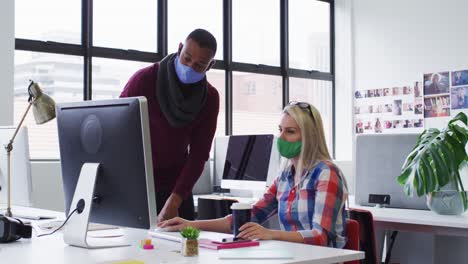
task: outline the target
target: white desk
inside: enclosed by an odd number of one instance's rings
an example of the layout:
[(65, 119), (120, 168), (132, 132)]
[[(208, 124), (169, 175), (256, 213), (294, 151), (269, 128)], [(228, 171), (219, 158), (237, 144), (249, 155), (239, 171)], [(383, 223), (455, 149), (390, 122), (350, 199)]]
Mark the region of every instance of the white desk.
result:
[(438, 235), (461, 236), (468, 236), (468, 213), (458, 216), (439, 215), (429, 210), (416, 210), (408, 209), (386, 208), (380, 208), (365, 206), (354, 205), (354, 197), (350, 197), (350, 207), (353, 208), (368, 210), (373, 214), (375, 227), (387, 230), (393, 230), (415, 232), (424, 232)]
[[(426, 233), (434, 235), (459, 236), (468, 237), (468, 213), (458, 216), (440, 215), (428, 210), (399, 209), (395, 208), (382, 208), (354, 205), (354, 197), (350, 197), (350, 208), (354, 208), (367, 210), (372, 213), (375, 227), (384, 231), (384, 237), (382, 242), (381, 255), (382, 263), (386, 260), (387, 253), (392, 251), (392, 248), (387, 248), (389, 243), (387, 242), (389, 234), (387, 231), (394, 231), (395, 236), (398, 231), (409, 232), (415, 232)], [(453, 263), (460, 263), (465, 262), (465, 257), (454, 257)], [(435, 249), (429, 248), (430, 251), (420, 254), (432, 254)], [(420, 263), (433, 263), (421, 261)], [(417, 258), (424, 258), (422, 255)], [(444, 252), (445, 256), (449, 252)], [(426, 257), (426, 261), (434, 261), (427, 259)], [(395, 242), (398, 243), (398, 237)], [(404, 259), (399, 261), (405, 262)]]
[[(261, 241), (260, 249), (279, 249), (293, 252), (295, 259), (269, 260), (220, 260), (217, 255), (217, 251), (208, 249), (200, 248), (198, 257), (184, 257), (177, 251), (181, 248), (179, 243), (163, 240), (153, 238), (154, 250), (141, 250), (138, 246), (139, 241), (148, 237), (146, 230), (130, 229), (124, 229), (124, 232), (133, 245), (129, 247), (89, 250), (66, 245), (63, 241), (62, 233), (58, 232), (52, 236), (40, 237), (34, 237), (30, 240), (26, 239), (22, 239), (16, 242), (7, 244), (0, 244), (0, 258), (2, 263), (19, 263), (26, 264), (35, 263), (62, 264), (103, 263), (133, 259), (143, 261), (147, 263), (227, 263), (237, 264), (248, 263), (254, 264), (263, 263), (333, 263), (361, 259), (365, 257), (363, 252), (322, 247), (293, 243), (274, 241)], [(38, 210), (38, 212), (50, 214), (53, 213), (62, 218), (63, 214), (55, 212)]]

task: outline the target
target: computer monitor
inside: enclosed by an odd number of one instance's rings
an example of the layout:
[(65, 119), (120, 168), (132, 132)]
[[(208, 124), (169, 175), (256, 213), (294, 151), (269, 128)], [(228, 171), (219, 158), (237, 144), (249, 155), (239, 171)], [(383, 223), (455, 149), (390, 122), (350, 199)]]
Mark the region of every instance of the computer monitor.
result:
[[(276, 146), (276, 138), (272, 135), (269, 134), (265, 135), (242, 135), (230, 136), (227, 143), (227, 148), (225, 154), (221, 186), (222, 188), (240, 190), (256, 191), (261, 193), (265, 190), (267, 183), (271, 183), (278, 175), (279, 162), (280, 158)], [(222, 155), (222, 149), (217, 145), (215, 151), (221, 152), (216, 154), (216, 156)], [(218, 160), (216, 163), (219, 164)]]
[[(19, 130), (13, 144), (13, 149), (11, 153), (11, 203), (12, 205), (25, 206), (32, 206), (32, 186), (31, 169), (28, 136), (28, 130), (26, 126), (22, 126)], [(0, 129), (0, 204), (7, 204), (7, 185), (8, 181), (7, 166), (7, 154), (4, 146), (9, 143), (10, 139), (11, 139), (16, 128), (9, 126), (1, 126)]]
[(149, 126), (147, 100), (143, 97), (110, 100), (63, 103), (57, 105), (57, 122), (66, 211), (67, 215), (84, 204), (84, 208), (81, 214), (77, 212), (71, 216), (64, 230), (64, 241), (71, 245), (88, 248), (94, 248), (129, 245), (124, 241), (114, 242), (101, 239), (87, 238), (86, 234), (89, 221), (106, 224), (128, 227), (150, 229), (156, 225), (156, 205)]

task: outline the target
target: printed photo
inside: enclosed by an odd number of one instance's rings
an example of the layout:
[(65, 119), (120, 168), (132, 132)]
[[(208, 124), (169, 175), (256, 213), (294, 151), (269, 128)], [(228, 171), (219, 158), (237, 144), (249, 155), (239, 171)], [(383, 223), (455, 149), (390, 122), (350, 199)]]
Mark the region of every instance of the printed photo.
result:
[(403, 94), (405, 95), (412, 94), (412, 88), (409, 86), (404, 86), (403, 89)]
[(442, 96), (437, 96), (425, 97), (424, 100), (425, 107), (424, 112), (424, 118), (441, 117), (450, 116), (450, 97), (447, 95), (440, 95)]
[(375, 89), (374, 93), (375, 95), (375, 97), (379, 97), (383, 96), (383, 89)]
[(451, 103), (452, 109), (464, 109), (468, 108), (468, 86), (462, 86), (458, 87), (452, 87), (451, 90)]
[(355, 98), (357, 99), (362, 98), (362, 96), (361, 91), (355, 91)]
[(417, 114), (423, 114), (423, 109), (422, 98), (416, 98), (415, 101), (414, 113)]
[(375, 96), (374, 93), (375, 90), (373, 89), (369, 89), (371, 90), (367, 90), (367, 96), (365, 97), (374, 97)]
[(386, 96), (391, 96), (390, 89), (391, 88), (384, 88), (383, 91), (383, 95)]
[(452, 80), (452, 86), (468, 85), (468, 70), (463, 70), (461, 71), (455, 71), (451, 72)]
[(420, 82), (415, 82), (414, 88), (414, 92), (415, 98), (422, 97), (422, 91)]
[(358, 106), (354, 106), (354, 114), (360, 114), (360, 107)]
[(403, 128), (412, 128), (413, 126), (413, 121), (411, 120), (404, 120), (403, 124)]
[(402, 100), (394, 100), (393, 103), (393, 114), (396, 115), (402, 115)]
[(449, 93), (449, 72), (440, 72), (438, 73), (434, 73), (424, 74), (424, 93), (427, 97), (427, 95), (434, 94)]
[(393, 123), (393, 128), (398, 129), (398, 128), (402, 128), (403, 126), (403, 122), (400, 120), (394, 120)]
[(393, 104), (385, 104), (384, 107), (384, 112), (389, 113), (393, 111)]
[(373, 126), (372, 121), (365, 121), (364, 124), (364, 130), (373, 130)]
[(374, 129), (375, 133), (382, 133), (382, 124), (379, 118), (376, 118), (374, 126)]
[(378, 113), (382, 113), (383, 111), (383, 105), (377, 105), (376, 108), (376, 112)]
[(417, 119), (413, 120), (414, 127), (418, 128), (422, 128), (424, 123), (423, 124), (423, 119)]
[(403, 111), (411, 111), (412, 113), (413, 109), (413, 104), (411, 103), (403, 103)]
[(359, 120), (356, 120), (356, 127), (355, 125), (356, 129), (355, 127), (356, 134), (362, 134), (364, 131), (363, 127), (363, 123), (361, 119), (357, 119)]
[(400, 87), (394, 87), (393, 86), (392, 91), (393, 96), (401, 95), (402, 93), (402, 88)]
[(391, 129), (392, 127), (392, 121), (391, 120), (387, 120), (384, 122), (385, 128), (386, 129)]

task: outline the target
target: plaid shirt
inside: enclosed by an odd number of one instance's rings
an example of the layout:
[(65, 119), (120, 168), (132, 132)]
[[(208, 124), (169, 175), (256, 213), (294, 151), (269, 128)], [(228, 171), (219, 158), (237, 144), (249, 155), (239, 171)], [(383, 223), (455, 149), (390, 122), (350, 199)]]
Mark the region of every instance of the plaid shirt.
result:
[(298, 231), (303, 237), (305, 243), (316, 245), (343, 248), (346, 242), (345, 232), (346, 216), (344, 205), (348, 195), (346, 184), (342, 179), (344, 178), (340, 170), (331, 161), (321, 161), (306, 175), (302, 177), (299, 183), (295, 187), (294, 182), (294, 170), (284, 170), (264, 195), (252, 208), (252, 221), (262, 224), (272, 216), (278, 212), (281, 229), (285, 231)]

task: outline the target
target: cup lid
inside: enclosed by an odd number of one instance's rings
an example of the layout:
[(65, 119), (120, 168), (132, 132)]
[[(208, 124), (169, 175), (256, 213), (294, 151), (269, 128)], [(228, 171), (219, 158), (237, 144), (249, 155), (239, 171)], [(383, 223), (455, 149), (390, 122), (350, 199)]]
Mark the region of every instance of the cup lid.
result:
[(233, 203), (231, 206), (231, 210), (244, 210), (251, 209), (252, 205), (249, 203)]

